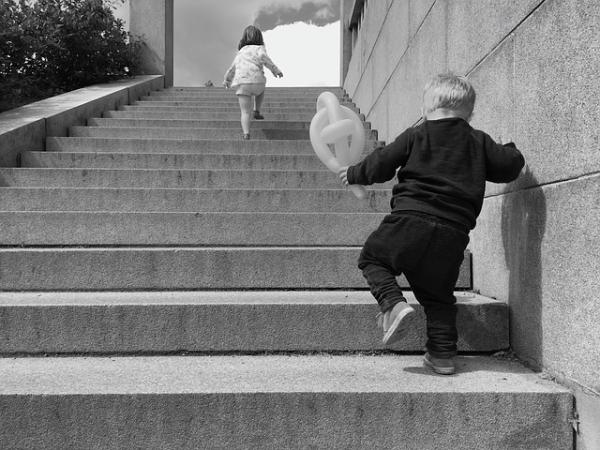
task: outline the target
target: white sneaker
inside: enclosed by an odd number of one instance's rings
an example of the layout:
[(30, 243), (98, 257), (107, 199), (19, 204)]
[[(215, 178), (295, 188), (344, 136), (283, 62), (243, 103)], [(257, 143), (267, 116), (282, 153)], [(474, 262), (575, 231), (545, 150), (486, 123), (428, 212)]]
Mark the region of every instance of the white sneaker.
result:
[(409, 305), (405, 302), (401, 302), (396, 304), (393, 308), (383, 313), (377, 314), (378, 326), (383, 329), (383, 337), (382, 342), (386, 345), (393, 343), (401, 339), (406, 331), (406, 317), (407, 317), (415, 312), (414, 308)]

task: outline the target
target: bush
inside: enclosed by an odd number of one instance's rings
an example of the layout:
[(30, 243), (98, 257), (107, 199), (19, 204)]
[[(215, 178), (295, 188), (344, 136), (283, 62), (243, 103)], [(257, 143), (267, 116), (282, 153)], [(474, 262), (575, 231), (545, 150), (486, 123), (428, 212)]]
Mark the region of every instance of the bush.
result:
[(139, 41), (133, 41), (124, 29), (123, 21), (114, 17), (112, 8), (116, 0), (1, 0), (0, 5), (0, 111), (39, 99), (94, 84), (134, 75), (138, 65)]

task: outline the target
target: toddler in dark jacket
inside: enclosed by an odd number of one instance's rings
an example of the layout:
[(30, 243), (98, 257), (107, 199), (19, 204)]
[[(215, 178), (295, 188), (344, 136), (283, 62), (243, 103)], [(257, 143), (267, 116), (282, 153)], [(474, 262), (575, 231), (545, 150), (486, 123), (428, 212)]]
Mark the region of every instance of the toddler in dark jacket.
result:
[(470, 126), (476, 94), (468, 79), (445, 73), (434, 78), (425, 87), (423, 97), (423, 123), (404, 131), (391, 144), (376, 149), (360, 163), (340, 170), (339, 175), (344, 183), (366, 185), (385, 182), (397, 176), (398, 182), (392, 189), (391, 212), (368, 238), (359, 257), (358, 265), (380, 307), (379, 324), (383, 329), (383, 344), (391, 344), (402, 337), (404, 320), (415, 311), (407, 302), (395, 278), (403, 273), (425, 312), (427, 325), (427, 352), (424, 357), (424, 364), (440, 374), (454, 374), (457, 337), (455, 286), (471, 230), (482, 207), (486, 180), (497, 183), (515, 180), (524, 165), (524, 159), (513, 143), (497, 144), (489, 135)]

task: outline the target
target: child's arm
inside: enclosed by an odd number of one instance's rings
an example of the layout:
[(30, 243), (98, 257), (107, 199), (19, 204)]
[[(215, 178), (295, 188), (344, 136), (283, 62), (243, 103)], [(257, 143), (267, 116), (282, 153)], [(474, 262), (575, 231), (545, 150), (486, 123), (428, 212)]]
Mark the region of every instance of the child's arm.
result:
[(235, 68), (236, 70), (235, 63), (235, 59), (234, 61), (226, 73), (224, 77), (223, 85), (227, 88), (229, 88), (231, 84), (231, 82), (235, 74)]
[(267, 54), (265, 50), (261, 49), (259, 52), (260, 58), (261, 63), (265, 66), (272, 72), (275, 77), (283, 77), (283, 73), (281, 71), (273, 62)]
[(340, 170), (339, 175), (344, 184), (353, 184), (368, 185), (386, 182), (394, 177), (398, 168), (406, 164), (410, 151), (411, 134), (410, 129), (399, 135), (392, 143), (382, 147), (377, 148), (360, 163), (349, 167), (345, 171)]
[(519, 175), (521, 170), (524, 166), (524, 158), (520, 151), (516, 148), (515, 144), (511, 142), (504, 144), (499, 144), (495, 142), (488, 136), (490, 142), (486, 142), (486, 180), (495, 183), (506, 183), (515, 180)]

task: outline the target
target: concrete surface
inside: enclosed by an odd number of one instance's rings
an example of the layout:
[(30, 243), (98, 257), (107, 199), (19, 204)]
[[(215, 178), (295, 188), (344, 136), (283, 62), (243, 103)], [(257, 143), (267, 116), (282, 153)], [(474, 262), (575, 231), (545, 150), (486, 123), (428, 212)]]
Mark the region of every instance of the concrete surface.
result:
[[(167, 117), (171, 120), (190, 120), (210, 123), (209, 127), (231, 127), (231, 125), (239, 124), (239, 114), (227, 113), (220, 113), (216, 115), (201, 111), (195, 112), (184, 112), (174, 109), (168, 114), (158, 111), (150, 110), (146, 107), (146, 111), (133, 110), (131, 109), (127, 110), (109, 111), (102, 116), (108, 118), (141, 119), (163, 119)], [(270, 114), (264, 121), (251, 121), (250, 128), (266, 126), (262, 124), (276, 123), (285, 121), (289, 123), (305, 123), (307, 128), (314, 114), (304, 114), (303, 116), (290, 114), (285, 117), (281, 114), (276, 115), (280, 118), (275, 118)]]
[(245, 167), (251, 170), (266, 170), (270, 169), (299, 171), (306, 170), (318, 170), (323, 168), (323, 163), (314, 155), (307, 154), (301, 155), (293, 155), (241, 154), (237, 155), (225, 154), (185, 154), (165, 153), (161, 154), (123, 153), (99, 153), (83, 152), (79, 153), (61, 152), (24, 152), (22, 156), (22, 163), (24, 167), (98, 168), (177, 169), (198, 169), (207, 168), (223, 170), (235, 167)]
[[(324, 167), (320, 170), (293, 171), (259, 170), (168, 170), (136, 169), (30, 168), (0, 168), (0, 186), (57, 187), (145, 187), (168, 188), (226, 188), (232, 186), (239, 188), (286, 189), (290, 188), (295, 189), (301, 188), (312, 189), (317, 186), (327, 189), (339, 188), (341, 184), (338, 177)], [(394, 182), (378, 184), (377, 188), (388, 187), (390, 190)]]
[[(234, 128), (194, 128), (172, 127), (108, 127), (90, 126), (88, 127), (71, 127), (69, 131), (69, 136), (78, 137), (97, 137), (120, 138), (142, 138), (151, 139), (155, 138), (164, 139), (214, 139), (218, 140), (227, 139), (241, 139), (241, 129), (239, 126)], [(309, 140), (309, 130), (263, 129), (254, 129), (251, 134), (252, 138), (260, 140), (270, 139), (279, 140)]]
[(573, 402), (569, 392), (543, 380), (515, 363), (479, 357), (458, 358), (459, 375), (452, 377), (433, 376), (422, 367), (421, 356), (257, 356), (123, 358), (47, 358), (3, 359), (0, 371), (3, 381), (0, 391), (0, 442), (5, 447), (35, 448), (43, 443), (45, 448), (309, 448), (370, 448), (455, 449), (494, 448), (498, 449), (567, 448), (573, 438), (569, 422)]
[[(162, 139), (166, 138), (195, 139), (216, 139), (216, 140), (241, 138), (240, 127), (228, 128), (204, 128), (170, 127), (111, 127), (89, 126), (87, 127), (71, 127), (69, 131), (69, 136), (78, 137), (97, 137), (120, 138), (157, 138)], [(256, 128), (252, 130), (251, 138), (261, 140), (309, 140), (309, 130), (282, 129), (278, 128), (269, 129), (265, 128)], [(377, 140), (377, 135), (374, 130), (365, 130), (366, 140)], [(268, 114), (267, 110), (264, 114)]]
[(379, 225), (384, 216), (380, 213), (323, 213), (231, 212), (119, 212), (74, 212), (70, 211), (24, 212), (0, 212), (0, 221), (3, 225), (3, 231), (0, 235), (0, 245), (50, 246), (97, 245), (111, 246), (115, 245), (170, 246), (248, 245), (265, 246), (361, 246), (367, 238)]
[[(449, 69), (461, 74), (465, 74), (471, 71), (474, 66), (488, 56), (491, 50), (499, 44), (527, 17), (545, 0), (524, 0), (517, 2), (510, 0), (468, 0), (456, 2), (448, 2), (447, 13), (447, 37), (448, 65)], [(487, 30), (483, 34), (482, 30)]]
[(258, 211), (265, 212), (356, 212), (389, 212), (390, 190), (369, 190), (366, 200), (358, 201), (350, 191), (343, 189), (278, 189), (274, 190), (262, 189), (166, 189), (144, 188), (14, 188), (0, 188), (0, 211), (107, 211), (184, 212), (225, 212), (229, 211), (246, 212)]
[[(6, 248), (0, 250), (0, 290), (84, 290), (245, 289), (365, 289), (365, 283), (361, 273), (355, 266), (361, 247), (187, 247), (63, 248), (49, 247), (45, 248)], [(468, 288), (472, 287), (468, 259), (461, 268), (456, 288)], [(402, 286), (406, 286), (406, 281), (401, 281)]]
[[(168, 292), (88, 292), (0, 293), (0, 355), (45, 353), (108, 354), (192, 352), (333, 351), (383, 350), (381, 330), (376, 326), (376, 315), (379, 309), (369, 291), (310, 291)], [(461, 352), (502, 350), (508, 347), (508, 312), (506, 304), (467, 292), (457, 292), (459, 340), (458, 347)], [(417, 311), (404, 338), (390, 348), (397, 351), (423, 351), (425, 344), (425, 320), (423, 310), (410, 291), (405, 294)]]
[[(240, 126), (239, 121), (191, 120), (169, 119), (163, 115), (161, 118), (154, 118), (150, 117), (144, 118), (127, 117), (124, 111), (114, 111), (104, 114), (104, 118), (92, 118), (88, 120), (88, 125), (93, 126), (126, 127), (133, 127), (137, 126), (146, 127), (173, 127), (196, 128), (235, 128)], [(283, 121), (264, 120), (250, 122), (251, 129), (277, 129), (308, 130), (310, 126), (310, 121)]]
[[(342, 88), (334, 86), (302, 86), (280, 87), (267, 86), (265, 89), (266, 95), (273, 96), (277, 96), (303, 98), (311, 98), (316, 101), (320, 93), (324, 91), (331, 92), (340, 98), (345, 97), (345, 92)], [(185, 86), (181, 87), (172, 87), (161, 90), (161, 93), (170, 94), (177, 94), (181, 93), (186, 94), (216, 96), (230, 95), (234, 96), (235, 92), (231, 90), (215, 86), (210, 88), (199, 86)]]
[[(97, 138), (51, 137), (46, 140), (47, 151), (90, 151), (99, 152), (103, 151), (116, 152), (116, 151), (146, 153), (163, 153), (167, 152), (180, 153), (222, 153), (226, 151), (229, 154), (247, 153), (280, 154), (315, 154), (309, 141), (299, 140), (285, 141), (263, 140), (254, 140), (244, 141), (240, 139), (209, 140), (197, 139), (169, 139)], [(371, 151), (380, 142), (372, 141), (365, 144), (365, 152)]]
[(140, 72), (146, 74), (160, 74), (165, 76), (165, 87), (173, 86), (173, 47), (174, 43), (173, 28), (174, 5), (172, 0), (129, 0), (130, 15), (129, 24), (129, 31), (134, 38), (142, 42), (140, 53)]
[(483, 293), (508, 302), (511, 307), (511, 346), (525, 359), (534, 365), (575, 380), (595, 390), (600, 390), (600, 326), (600, 313), (598, 307), (598, 274), (600, 270), (600, 241), (596, 224), (600, 222), (600, 174), (579, 179), (516, 192), (487, 199), (472, 241), (475, 287)]
[[(344, 87), (383, 140), (389, 140), (419, 119), (420, 94), (427, 77), (432, 73), (450, 70), (469, 77), (478, 93), (473, 124), (497, 139), (514, 140), (523, 152), (529, 168), (518, 181), (507, 186), (488, 184), (486, 204), (472, 239), (475, 287), (490, 296), (509, 301), (511, 309), (511, 344), (518, 354), (537, 367), (542, 367), (553, 376), (570, 378), (596, 393), (600, 371), (597, 363), (600, 334), (595, 306), (598, 295), (598, 234), (597, 178), (600, 167), (597, 124), (600, 120), (597, 102), (590, 101), (590, 93), (599, 91), (598, 24), (600, 20), (600, 3), (588, 0), (530, 0), (519, 2), (487, 0), (480, 1), (428, 2), (395, 0), (387, 3), (384, 20), (378, 28), (366, 26), (358, 32)], [(382, 17), (382, 5), (373, 6), (371, 1), (364, 9), (364, 24), (378, 22), (371, 15)], [(580, 440), (579, 446), (600, 446), (589, 439)], [(399, 61), (386, 66), (381, 55)], [(379, 72), (387, 73), (384, 86)], [(391, 51), (381, 51), (390, 45), (395, 46)]]
[[(595, 76), (600, 70), (600, 58), (591, 58), (592, 43), (597, 41), (597, 25), (600, 20), (600, 4), (596, 2), (570, 0), (561, 2), (548, 0), (481, 65), (469, 76), (483, 93), (478, 101), (474, 126), (487, 130), (493, 136), (501, 135), (514, 139), (523, 151), (527, 163), (535, 175), (535, 180), (529, 179), (528, 185), (520, 184), (519, 188), (557, 182), (595, 173), (600, 170), (597, 124), (600, 120), (600, 110), (589, 102), (589, 93), (600, 88)], [(506, 190), (504, 186), (490, 185), (489, 194), (497, 194)]]
[[(202, 105), (207, 107), (232, 106), (240, 107), (237, 97), (232, 95), (208, 97), (189, 94), (164, 94), (150, 93), (152, 95), (144, 96), (139, 99), (140, 103), (146, 102), (161, 103), (176, 103), (180, 104), (193, 103)], [(263, 107), (295, 107), (316, 109), (316, 99), (301, 97), (292, 98), (281, 96), (272, 96), (269, 98), (265, 96), (263, 103)], [(341, 105), (350, 107), (355, 105), (346, 99), (338, 99)]]
[(6, 167), (16, 166), (18, 153), (23, 151), (44, 149), (44, 141), (47, 136), (65, 136), (68, 128), (73, 125), (82, 124), (91, 116), (100, 115), (105, 111), (129, 103), (138, 99), (140, 95), (161, 87), (163, 82), (162, 77), (152, 76), (141, 76), (126, 80), (83, 88), (7, 111), (0, 114), (0, 165)]
[[(212, 119), (220, 119), (230, 121), (240, 120), (240, 112), (232, 109), (212, 112), (207, 112), (205, 108), (198, 106), (175, 107), (161, 106), (152, 107), (148, 106), (130, 105), (132, 106), (125, 105), (119, 111), (125, 111), (129, 113), (142, 113), (141, 116), (146, 117), (148, 113), (153, 114), (160, 113), (163, 117), (167, 116), (171, 118), (189, 118), (201, 120)], [(299, 112), (295, 110), (271, 112), (264, 117), (268, 120), (281, 120), (310, 121), (316, 113), (307, 109), (303, 112)]]
[(600, 392), (595, 392), (576, 386), (570, 385), (569, 387), (573, 389), (575, 400), (575, 406), (578, 418), (576, 438), (576, 450), (598, 450), (600, 447), (600, 420)]

